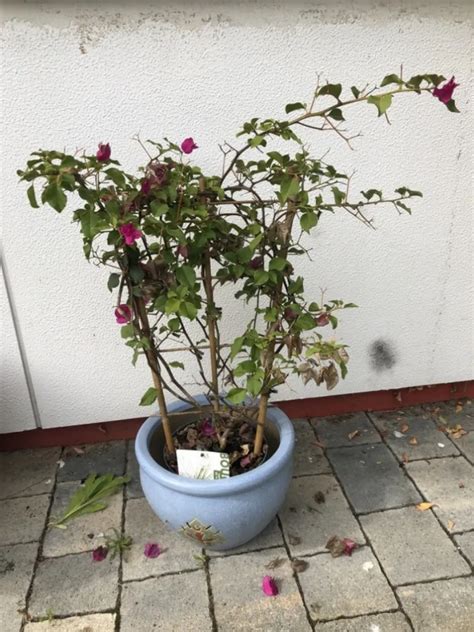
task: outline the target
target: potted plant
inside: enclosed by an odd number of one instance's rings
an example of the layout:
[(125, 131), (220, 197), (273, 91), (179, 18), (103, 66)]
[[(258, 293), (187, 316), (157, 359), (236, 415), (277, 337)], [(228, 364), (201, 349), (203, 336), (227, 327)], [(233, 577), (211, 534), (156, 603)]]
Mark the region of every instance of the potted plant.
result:
[[(73, 215), (81, 230), (85, 257), (110, 269), (108, 288), (116, 293), (115, 317), (135, 362), (142, 355), (150, 368), (153, 386), (144, 393), (141, 405), (158, 404), (159, 415), (150, 417), (141, 427), (135, 444), (144, 493), (153, 509), (164, 522), (208, 547), (223, 549), (235, 547), (257, 535), (275, 516), (285, 497), (291, 477), (294, 436), (291, 421), (268, 400), (292, 373), (331, 390), (346, 373), (349, 358), (345, 344), (323, 336), (326, 327), (337, 328), (339, 311), (356, 306), (342, 301), (304, 295), (304, 279), (292, 266), (296, 258), (308, 254), (300, 234), (309, 233), (329, 214), (342, 210), (372, 228), (371, 207), (389, 205), (400, 212), (411, 212), (407, 201), (422, 194), (402, 186), (388, 197), (375, 188), (353, 195), (349, 177), (322, 159), (312, 157), (298, 134), (307, 129), (332, 131), (350, 145), (350, 138), (342, 127), (346, 107), (366, 103), (385, 118), (394, 98), (409, 93), (434, 95), (452, 111), (457, 111), (452, 95), (456, 84), (438, 75), (417, 75), (408, 79), (391, 73), (374, 89), (352, 87), (344, 98), (341, 84), (317, 84), (310, 103), (288, 103), (284, 119), (250, 119), (236, 135), (244, 139), (240, 146), (222, 145), (223, 167), (220, 175), (207, 175), (188, 158), (198, 147), (191, 137), (178, 145), (170, 141), (141, 143), (149, 158), (137, 175), (127, 173), (113, 157), (109, 144), (100, 144), (96, 155), (41, 150), (34, 152), (20, 178), (31, 183), (28, 189), (29, 204), (38, 209), (35, 184), (42, 184), (40, 201), (61, 213), (69, 202), (75, 207)], [(231, 476), (214, 480), (199, 480), (179, 475), (176, 452), (181, 449), (223, 453)], [(233, 341), (224, 335), (220, 294), (228, 285), (234, 292), (236, 310), (242, 300), (248, 305), (242, 313), (250, 318)], [(188, 351), (201, 395), (191, 394), (178, 375), (184, 365), (171, 359), (173, 351)], [(178, 400), (168, 406), (166, 396)]]

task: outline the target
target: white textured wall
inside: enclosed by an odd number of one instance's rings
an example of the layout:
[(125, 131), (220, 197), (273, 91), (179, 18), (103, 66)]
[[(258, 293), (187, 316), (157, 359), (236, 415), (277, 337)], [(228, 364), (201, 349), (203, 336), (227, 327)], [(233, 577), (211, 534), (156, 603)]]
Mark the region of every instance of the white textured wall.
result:
[[(353, 153), (337, 138), (307, 136), (317, 156), (330, 147), (329, 160), (350, 172), (355, 166), (354, 191), (374, 185), (391, 191), (401, 184), (424, 191), (425, 197), (415, 203), (413, 217), (399, 217), (390, 209), (377, 211), (378, 232), (372, 232), (347, 216), (327, 217), (314, 236), (313, 263), (305, 265), (308, 292), (319, 296), (319, 287), (328, 287), (327, 297), (343, 298), (362, 307), (345, 313), (338, 334), (352, 346), (349, 376), (332, 394), (463, 380), (473, 378), (472, 209), (471, 27), (467, 3), (445, 2), (325, 2), (175, 2), (167, 7), (165, 3), (3, 3), (2, 203), (4, 244), (17, 310), (42, 423), (47, 427), (131, 417), (145, 413), (136, 403), (149, 384), (146, 367), (133, 369), (119, 335), (103, 273), (82, 259), (80, 234), (67, 215), (29, 208), (15, 172), (34, 148), (94, 149), (99, 141), (110, 141), (114, 155), (132, 170), (143, 157), (132, 136), (181, 139), (192, 134), (201, 148), (192, 156), (208, 169), (219, 170), (218, 142), (231, 139), (239, 124), (254, 115), (281, 115), (284, 103), (309, 98), (317, 74), (348, 86), (376, 80), (404, 65), (405, 73), (436, 72), (455, 77), (462, 84), (455, 97), (462, 114), (452, 115), (434, 98), (399, 97), (390, 112), (390, 128), (368, 107), (353, 108), (348, 121), (354, 130), (364, 132)], [(392, 368), (375, 367), (369, 349), (379, 339), (393, 350)], [(296, 383), (280, 391), (279, 398), (308, 397), (327, 394), (323, 389)], [(238, 333), (244, 307), (225, 301), (225, 331)], [(191, 369), (184, 380), (192, 382)]]
[(13, 320), (7, 295), (3, 272), (0, 268), (0, 337), (1, 347), (0, 370), (0, 433), (13, 432), (36, 428), (29, 394), (20, 354)]

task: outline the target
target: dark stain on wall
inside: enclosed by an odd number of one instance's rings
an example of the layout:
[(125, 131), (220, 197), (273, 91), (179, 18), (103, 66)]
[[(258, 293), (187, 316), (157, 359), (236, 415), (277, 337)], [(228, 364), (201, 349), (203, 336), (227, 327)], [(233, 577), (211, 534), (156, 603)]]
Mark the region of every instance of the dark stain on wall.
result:
[(397, 359), (395, 350), (392, 343), (382, 338), (379, 338), (371, 343), (369, 349), (369, 353), (371, 366), (374, 371), (381, 372), (391, 369), (396, 363)]

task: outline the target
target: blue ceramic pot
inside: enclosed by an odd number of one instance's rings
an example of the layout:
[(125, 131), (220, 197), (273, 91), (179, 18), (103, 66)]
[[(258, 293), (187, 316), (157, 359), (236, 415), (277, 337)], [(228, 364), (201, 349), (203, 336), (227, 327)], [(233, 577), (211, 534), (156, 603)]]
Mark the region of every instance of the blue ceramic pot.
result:
[[(284, 501), (291, 480), (294, 443), (293, 425), (287, 416), (278, 408), (270, 407), (267, 414), (266, 437), (272, 453), (265, 462), (253, 470), (227, 479), (215, 480), (200, 480), (181, 477), (165, 468), (162, 455), (164, 440), (160, 416), (149, 417), (140, 429), (135, 442), (135, 450), (140, 469), (141, 486), (152, 509), (162, 521), (177, 532), (194, 540), (201, 546), (215, 550), (224, 550), (238, 547), (258, 535), (276, 515)], [(184, 412), (191, 408), (186, 404), (178, 402), (169, 407), (169, 413)], [(209, 403), (203, 395), (195, 398), (202, 406)], [(183, 417), (176, 422), (176, 427), (183, 424)]]

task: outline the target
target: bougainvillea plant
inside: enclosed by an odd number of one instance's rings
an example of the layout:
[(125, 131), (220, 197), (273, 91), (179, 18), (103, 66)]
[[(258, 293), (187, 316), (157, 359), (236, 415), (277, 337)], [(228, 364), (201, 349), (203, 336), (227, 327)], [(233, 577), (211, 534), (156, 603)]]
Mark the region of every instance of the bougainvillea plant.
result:
[[(344, 90), (340, 84), (317, 84), (310, 103), (291, 103), (286, 106), (284, 119), (250, 119), (238, 133), (240, 145), (222, 144), (223, 166), (220, 175), (207, 175), (194, 162), (197, 142), (190, 136), (179, 145), (169, 141), (140, 143), (149, 157), (137, 174), (128, 174), (114, 157), (109, 143), (101, 143), (95, 155), (43, 150), (34, 152), (20, 178), (29, 182), (28, 196), (31, 206), (38, 209), (37, 184), (41, 185), (40, 201), (60, 213), (69, 205), (75, 207), (73, 218), (82, 233), (85, 257), (111, 269), (107, 287), (116, 294), (115, 317), (127, 345), (133, 350), (133, 362), (143, 355), (151, 370), (153, 385), (142, 398), (142, 405), (158, 403), (169, 455), (176, 449), (165, 400), (167, 394), (201, 408), (178, 376), (184, 365), (170, 359), (170, 351), (186, 349), (194, 357), (197, 367), (196, 382), (207, 394), (213, 410), (194, 430), (202, 440), (196, 447), (225, 450), (229, 437), (229, 424), (248, 426), (248, 399), (255, 401), (251, 440), (244, 431), (245, 451), (236, 452), (243, 468), (256, 464), (264, 446), (264, 426), (269, 397), (294, 372), (306, 382), (324, 383), (330, 390), (347, 371), (348, 354), (345, 345), (323, 336), (328, 327), (336, 328), (338, 312), (354, 304), (305, 295), (303, 277), (295, 273), (292, 261), (307, 254), (300, 235), (311, 232), (332, 213), (342, 210), (372, 228), (371, 209), (386, 204), (401, 212), (410, 212), (409, 200), (422, 194), (400, 185), (390, 196), (375, 188), (353, 194), (348, 176), (324, 160), (312, 156), (298, 134), (301, 129), (332, 131), (350, 145), (351, 139), (344, 127), (346, 107), (368, 104), (379, 117), (386, 117), (394, 98), (410, 93), (438, 98), (452, 113), (457, 111), (452, 95), (457, 83), (435, 74), (417, 75), (407, 79), (391, 73), (377, 86)], [(223, 337), (219, 291), (230, 284), (236, 297), (251, 305), (250, 320), (233, 341)]]

